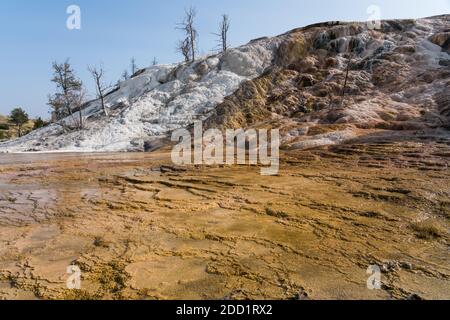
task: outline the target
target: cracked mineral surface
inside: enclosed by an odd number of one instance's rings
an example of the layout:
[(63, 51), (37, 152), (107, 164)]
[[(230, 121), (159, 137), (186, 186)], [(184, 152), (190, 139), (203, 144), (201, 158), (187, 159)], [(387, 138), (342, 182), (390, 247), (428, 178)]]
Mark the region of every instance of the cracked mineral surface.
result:
[[(450, 177), (449, 164), (450, 140), (412, 136), (406, 140), (373, 138), (364, 141), (356, 140), (339, 146), (283, 153), (279, 176), (263, 177), (256, 166), (210, 167), (174, 167), (170, 161), (170, 154), (163, 151), (149, 154), (59, 154), (1, 155), (0, 160), (0, 298), (5, 299), (364, 299), (449, 299), (450, 271), (449, 257)], [(369, 265), (378, 265), (381, 270), (382, 290), (367, 290), (367, 271)], [(67, 290), (68, 265), (78, 266), (82, 273), (80, 290)]]

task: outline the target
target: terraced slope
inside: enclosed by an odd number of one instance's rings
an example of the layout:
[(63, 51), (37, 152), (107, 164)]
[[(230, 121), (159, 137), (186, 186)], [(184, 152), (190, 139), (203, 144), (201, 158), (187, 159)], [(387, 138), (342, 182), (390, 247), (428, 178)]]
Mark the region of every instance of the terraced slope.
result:
[(380, 29), (369, 30), (364, 23), (326, 23), (293, 30), (285, 35), (285, 39), (278, 48), (275, 63), (262, 76), (244, 83), (236, 93), (229, 97), (215, 109), (214, 113), (208, 120), (208, 127), (234, 128), (247, 127), (264, 127), (281, 128), (285, 147), (291, 149), (303, 149), (317, 146), (332, 145), (365, 135), (382, 134), (386, 136), (427, 132), (432, 135), (448, 137), (450, 125), (449, 111), (450, 105), (450, 57), (447, 44), (450, 38), (449, 26), (450, 17), (447, 15), (428, 19), (393, 21), (383, 21)]

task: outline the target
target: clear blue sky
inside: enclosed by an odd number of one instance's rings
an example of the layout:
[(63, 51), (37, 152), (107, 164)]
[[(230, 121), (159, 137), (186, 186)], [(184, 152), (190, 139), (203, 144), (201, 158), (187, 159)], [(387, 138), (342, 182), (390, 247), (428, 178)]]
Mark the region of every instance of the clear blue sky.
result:
[[(229, 14), (232, 20), (230, 39), (234, 47), (257, 37), (276, 35), (297, 27), (321, 21), (338, 20), (368, 20), (367, 8), (371, 5), (378, 5), (381, 9), (382, 18), (414, 18), (449, 13), (450, 0), (244, 0), (126, 0), (38, 0), (0, 0), (0, 114), (7, 114), (13, 107), (21, 106), (32, 116), (48, 116), (47, 95), (55, 89), (50, 82), (52, 61), (64, 61), (68, 56), (91, 94), (94, 86), (86, 70), (88, 64), (103, 64), (108, 72), (108, 80), (114, 83), (128, 66), (130, 57), (134, 56), (141, 67), (150, 65), (155, 55), (160, 63), (176, 62), (180, 60), (173, 47), (181, 34), (175, 29), (175, 25), (183, 16), (184, 7), (195, 6), (198, 12), (197, 26), (200, 32), (199, 47), (203, 53), (208, 53), (215, 45), (213, 33), (223, 12)], [(74, 3), (82, 9), (82, 29), (69, 31), (66, 27), (66, 8)]]

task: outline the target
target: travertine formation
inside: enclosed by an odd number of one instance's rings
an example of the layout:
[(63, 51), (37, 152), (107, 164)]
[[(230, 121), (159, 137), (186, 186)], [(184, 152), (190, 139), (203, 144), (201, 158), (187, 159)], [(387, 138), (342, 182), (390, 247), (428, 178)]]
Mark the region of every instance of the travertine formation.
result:
[(280, 128), (283, 134), (285, 147), (295, 149), (338, 144), (356, 137), (378, 133), (388, 136), (401, 132), (407, 135), (413, 132), (427, 131), (438, 136), (447, 135), (450, 124), (450, 73), (448, 48), (449, 36), (449, 15), (429, 19), (400, 21), (383, 21), (379, 29), (369, 29), (365, 23), (333, 23), (316, 25), (290, 31), (278, 49), (276, 63), (257, 79), (244, 83), (236, 93), (229, 97), (215, 109), (214, 114), (208, 121), (210, 127), (243, 127), (258, 126)]
[(40, 151), (143, 151), (156, 140), (164, 137), (175, 129), (189, 126), (195, 120), (206, 120), (209, 126), (220, 128), (262, 126), (282, 129), (285, 147), (295, 149), (337, 144), (359, 136), (383, 131), (389, 136), (392, 131), (432, 131), (437, 135), (448, 134), (449, 120), (449, 96), (450, 66), (449, 43), (449, 15), (444, 15), (425, 19), (382, 21), (378, 30), (365, 23), (324, 23), (297, 29), (277, 37), (257, 39), (246, 45), (221, 54), (200, 58), (196, 63), (155, 66), (140, 71), (110, 94), (106, 100), (111, 112), (111, 118), (104, 117), (98, 100), (91, 103), (83, 111), (88, 126), (84, 131), (64, 132), (61, 126), (55, 125), (39, 130), (21, 139), (0, 144), (0, 152)]

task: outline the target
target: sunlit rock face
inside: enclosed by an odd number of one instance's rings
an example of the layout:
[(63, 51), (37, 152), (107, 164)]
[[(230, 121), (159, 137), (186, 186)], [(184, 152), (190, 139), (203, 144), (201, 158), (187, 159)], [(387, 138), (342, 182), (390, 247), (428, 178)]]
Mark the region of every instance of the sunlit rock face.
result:
[(88, 124), (84, 131), (65, 132), (56, 124), (34, 132), (21, 139), (0, 144), (0, 152), (37, 151), (143, 151), (148, 144), (165, 136), (175, 129), (189, 126), (196, 120), (206, 120), (206, 127), (231, 128), (262, 126), (281, 129), (284, 147), (298, 149), (339, 143), (375, 132), (403, 131), (407, 133), (427, 131), (437, 135), (448, 135), (449, 113), (450, 57), (449, 52), (449, 14), (425, 19), (381, 21), (378, 30), (365, 23), (323, 23), (293, 30), (277, 37), (256, 39), (244, 46), (230, 50), (223, 54), (204, 57), (193, 63), (155, 66), (142, 70), (125, 82), (107, 97), (107, 103), (112, 112), (109, 118), (104, 117), (98, 100), (90, 103), (83, 112)]
[(379, 29), (370, 29), (365, 23), (325, 23), (294, 30), (286, 34), (278, 49), (274, 65), (261, 76), (242, 85), (239, 90), (216, 108), (213, 116), (207, 121), (210, 127), (236, 127), (265, 126), (281, 128), (285, 146), (296, 149), (339, 143), (357, 137), (379, 132), (404, 131), (405, 135), (415, 132), (431, 132), (437, 135), (448, 135), (449, 117), (449, 95), (450, 75), (448, 47), (448, 37), (449, 15), (416, 20), (382, 21)]

